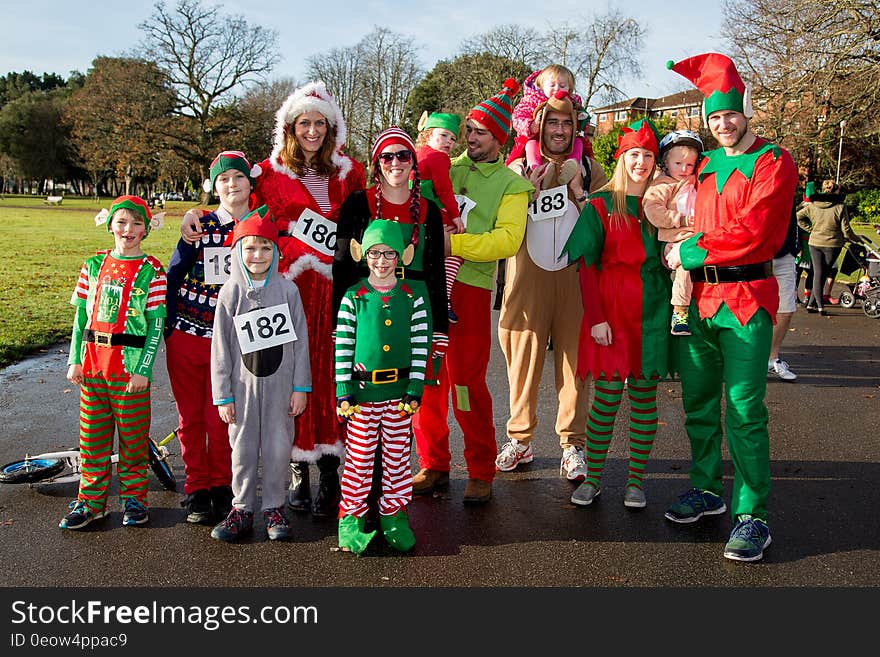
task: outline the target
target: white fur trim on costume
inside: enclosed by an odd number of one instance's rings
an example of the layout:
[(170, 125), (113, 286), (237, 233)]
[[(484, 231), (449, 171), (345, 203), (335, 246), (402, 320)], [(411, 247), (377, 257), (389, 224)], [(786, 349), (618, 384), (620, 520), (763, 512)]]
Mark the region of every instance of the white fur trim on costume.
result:
[(333, 444), (316, 444), (312, 450), (303, 450), (294, 445), (291, 452), (291, 461), (303, 461), (311, 463), (315, 463), (321, 456), (328, 455), (333, 455), (343, 457), (345, 452), (344, 444), (341, 440)]
[(324, 263), (317, 256), (310, 254), (305, 254), (296, 259), (282, 275), (287, 279), (293, 281), (303, 272), (310, 269), (315, 271), (329, 280), (332, 280), (332, 263)]
[(320, 111), (336, 129), (336, 148), (330, 159), (339, 170), (338, 177), (343, 181), (353, 166), (351, 160), (341, 152), (347, 138), (347, 129), (341, 110), (323, 81), (319, 80), (308, 83), (289, 96), (276, 113), (276, 121), (274, 131), (273, 148), (270, 158), (273, 169), (293, 179), (298, 179), (297, 175), (280, 161), (280, 156), (284, 143), (284, 129), (286, 125), (293, 122), (303, 111)]

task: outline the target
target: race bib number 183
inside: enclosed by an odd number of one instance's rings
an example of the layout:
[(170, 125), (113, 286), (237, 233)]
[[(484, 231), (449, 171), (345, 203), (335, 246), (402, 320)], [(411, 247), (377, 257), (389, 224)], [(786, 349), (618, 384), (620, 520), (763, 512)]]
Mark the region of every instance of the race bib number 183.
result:
[(557, 187), (542, 191), (528, 206), (528, 216), (533, 221), (540, 221), (548, 219), (556, 218), (563, 215), (566, 209), (568, 201), (567, 194), (567, 189), (565, 184)]
[(246, 354), (266, 348), (295, 341), (297, 337), (294, 331), (290, 315), (288, 304), (281, 304), (267, 308), (259, 309), (238, 315), (233, 318), (242, 354)]

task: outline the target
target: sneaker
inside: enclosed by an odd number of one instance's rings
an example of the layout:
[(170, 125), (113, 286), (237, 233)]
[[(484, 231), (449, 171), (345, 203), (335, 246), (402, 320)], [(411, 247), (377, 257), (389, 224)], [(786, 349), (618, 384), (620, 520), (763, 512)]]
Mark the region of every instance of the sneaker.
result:
[(635, 485), (630, 485), (626, 487), (623, 500), (624, 506), (628, 508), (646, 508), (646, 497), (643, 489)]
[(452, 308), (448, 308), (448, 322), (453, 324), (458, 322), (459, 320), (458, 316)]
[(674, 311), (672, 315), (670, 332), (672, 335), (685, 336), (691, 335), (688, 323), (688, 312), (686, 311), (681, 313)]
[(576, 489), (571, 496), (570, 501), (574, 504), (581, 506), (589, 506), (600, 493), (600, 488), (589, 482), (584, 482)]
[(59, 528), (74, 530), (80, 530), (93, 521), (104, 518), (107, 514), (106, 510), (95, 512), (90, 509), (83, 500), (72, 500), (67, 507), (72, 510), (59, 522)]
[(266, 509), (263, 511), (268, 537), (271, 540), (281, 540), (289, 538), (290, 534), (290, 525), (283, 512), (283, 507)]
[(145, 505), (138, 499), (131, 497), (124, 498), (124, 509), (122, 521), (122, 526), (133, 526), (145, 524), (149, 521), (149, 516)]
[(749, 515), (741, 515), (732, 531), (724, 550), (724, 558), (740, 561), (759, 561), (763, 556), (763, 550), (771, 544), (771, 538), (767, 522)]
[(727, 508), (721, 497), (709, 491), (693, 488), (679, 496), (679, 501), (671, 505), (665, 513), (667, 519), (677, 523), (686, 524), (695, 522), (704, 515), (716, 515), (724, 513)]
[(560, 476), (564, 476), (570, 481), (582, 482), (586, 478), (587, 472), (587, 467), (582, 450), (570, 445), (563, 452), (560, 467)]
[(797, 375), (789, 370), (789, 366), (787, 362), (778, 358), (768, 363), (768, 373), (774, 373), (781, 379), (785, 381), (793, 381), (797, 379)]
[(253, 528), (253, 512), (235, 508), (233, 508), (225, 519), (213, 528), (211, 533), (211, 537), (223, 541), (230, 542), (251, 533)]
[(520, 464), (531, 463), (534, 459), (534, 455), (530, 443), (523, 444), (514, 439), (510, 439), (502, 448), (495, 461), (496, 468), (500, 471), (506, 472), (514, 470)]
[(209, 523), (212, 517), (211, 494), (208, 489), (199, 489), (188, 495), (184, 499), (181, 504), (187, 511), (186, 522), (196, 524), (202, 524)]

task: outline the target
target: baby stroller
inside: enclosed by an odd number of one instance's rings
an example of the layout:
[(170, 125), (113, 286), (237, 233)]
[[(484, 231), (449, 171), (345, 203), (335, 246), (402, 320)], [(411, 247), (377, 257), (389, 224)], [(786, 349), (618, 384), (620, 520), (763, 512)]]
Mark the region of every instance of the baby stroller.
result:
[(839, 306), (846, 308), (853, 308), (857, 301), (861, 301), (864, 313), (870, 318), (880, 318), (880, 247), (868, 238), (860, 235), (860, 243), (848, 243), (844, 248), (844, 253), (839, 269), (841, 273), (848, 275), (860, 273), (859, 277), (855, 283), (844, 283), (845, 288), (841, 293), (839, 299)]

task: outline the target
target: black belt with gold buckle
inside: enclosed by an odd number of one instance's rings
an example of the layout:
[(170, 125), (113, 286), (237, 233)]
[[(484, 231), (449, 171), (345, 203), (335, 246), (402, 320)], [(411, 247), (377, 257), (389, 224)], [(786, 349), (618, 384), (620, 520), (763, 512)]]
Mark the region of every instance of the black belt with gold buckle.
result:
[(353, 380), (370, 382), (376, 384), (384, 384), (397, 382), (401, 378), (408, 377), (411, 368), (391, 368), (368, 371), (359, 371), (357, 370), (352, 373)]
[(116, 346), (127, 346), (139, 348), (143, 348), (146, 344), (146, 340), (145, 336), (140, 336), (123, 333), (113, 333), (97, 331), (86, 329), (83, 333), (83, 340), (86, 342), (92, 342), (99, 346), (105, 347)]
[(720, 267), (709, 265), (689, 271), (692, 282), (703, 282), (714, 285), (720, 283), (743, 282), (768, 278), (773, 275), (772, 261), (738, 266)]

